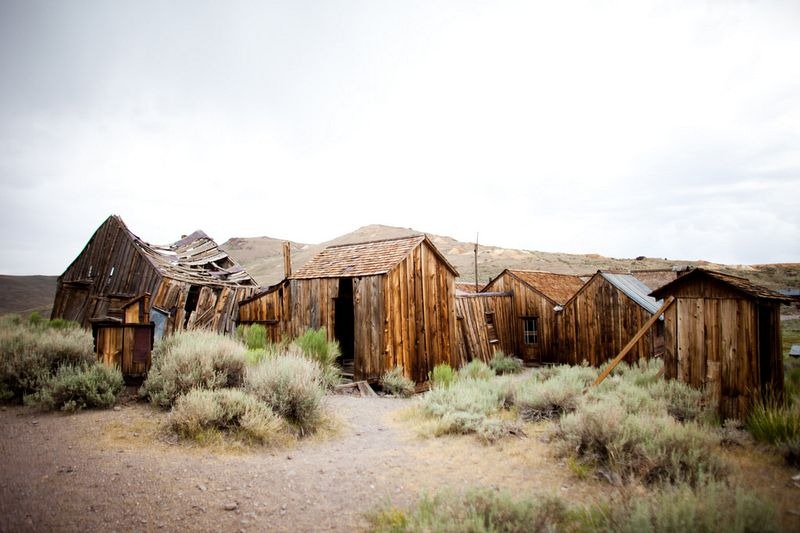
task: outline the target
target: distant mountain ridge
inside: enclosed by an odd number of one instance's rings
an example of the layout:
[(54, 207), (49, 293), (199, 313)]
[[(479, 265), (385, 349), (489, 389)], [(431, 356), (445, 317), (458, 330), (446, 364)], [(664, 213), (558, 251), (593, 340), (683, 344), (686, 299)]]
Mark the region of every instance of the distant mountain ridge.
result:
[[(558, 273), (582, 275), (595, 273), (598, 269), (621, 271), (652, 269), (668, 269), (686, 266), (701, 266), (748, 278), (752, 281), (774, 290), (789, 289), (800, 289), (800, 263), (734, 266), (716, 264), (703, 261), (667, 260), (658, 258), (626, 259), (610, 258), (595, 254), (567, 254), (502, 248), (488, 245), (479, 245), (478, 274), (479, 282), (484, 284), (504, 269), (537, 270)], [(220, 246), (243, 266), (262, 286), (269, 286), (283, 279), (283, 240), (266, 237), (231, 238)], [(20, 276), (0, 275), (0, 314), (11, 313), (27, 314), (37, 311), (48, 317), (52, 307), (57, 285), (57, 276)], [(372, 241), (425, 233), (414, 229), (380, 225), (368, 225), (329, 241), (317, 244), (291, 242), (292, 266), (295, 271), (327, 246)], [(450, 237), (428, 234), (429, 238), (461, 274), (459, 281), (473, 282), (474, 278), (474, 243), (460, 242)]]
[[(580, 275), (591, 274), (601, 269), (619, 271), (655, 269), (670, 269), (674, 267), (697, 266), (718, 270), (744, 277), (775, 290), (791, 287), (800, 287), (800, 263), (768, 265), (722, 265), (705, 261), (673, 260), (657, 258), (623, 259), (606, 257), (596, 254), (571, 254), (511, 249), (480, 244), (478, 258), (478, 277), (480, 283), (485, 283), (507, 268), (525, 270), (538, 270), (557, 273)], [(270, 286), (283, 279), (283, 240), (266, 237), (231, 238), (220, 246), (235, 259), (240, 262), (261, 285)], [(292, 268), (296, 270), (327, 246), (379, 240), (421, 234), (426, 232), (413, 229), (373, 224), (358, 229), (329, 241), (317, 244), (310, 244), (291, 242)], [(474, 281), (474, 243), (461, 242), (446, 236), (426, 234), (460, 274), (459, 281)]]

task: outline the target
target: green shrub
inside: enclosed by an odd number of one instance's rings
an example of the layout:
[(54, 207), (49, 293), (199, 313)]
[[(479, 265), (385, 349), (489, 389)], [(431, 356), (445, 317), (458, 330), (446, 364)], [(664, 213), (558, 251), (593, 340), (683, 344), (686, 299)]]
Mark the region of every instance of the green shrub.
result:
[(556, 377), (578, 383), (584, 388), (590, 385), (597, 377), (599, 373), (597, 368), (581, 365), (582, 366), (559, 365), (536, 369), (532, 374), (531, 379), (543, 382)]
[(402, 366), (399, 366), (385, 372), (381, 378), (381, 383), (383, 390), (393, 395), (406, 398), (412, 396), (415, 392), (415, 385), (414, 381), (404, 375)]
[(746, 426), (755, 440), (777, 445), (781, 444), (800, 441), (800, 405), (791, 406), (776, 400), (769, 400), (761, 402), (757, 402), (753, 407), (746, 421)]
[(249, 325), (238, 325), (236, 328), (236, 337), (244, 343), (248, 350), (260, 350), (265, 348), (268, 344), (267, 337), (267, 331), (264, 325), (258, 324), (253, 324)]
[(533, 380), (528, 380), (519, 385), (514, 392), (512, 403), (517, 406), (518, 411), (522, 419), (528, 421), (537, 421), (558, 418), (564, 414), (574, 411), (578, 406), (582, 399), (584, 385), (582, 381), (577, 379), (575, 375), (562, 373), (540, 383)]
[(243, 381), (245, 365), (245, 347), (234, 339), (208, 331), (188, 331), (166, 337), (157, 343), (153, 353), (153, 363), (147, 378), (140, 390), (140, 395), (148, 398), (154, 404), (164, 408), (170, 407), (180, 395), (196, 388), (207, 389), (214, 389), (240, 386)]
[(11, 400), (20, 403), (26, 395), (36, 392), (52, 377), (60, 366), (65, 365), (79, 366), (93, 363), (97, 359), (94, 353), (92, 336), (88, 331), (76, 328), (61, 330), (31, 326), (15, 316), (4, 318), (0, 323), (0, 400)]
[(509, 428), (507, 423), (494, 417), (505, 405), (508, 393), (504, 383), (498, 380), (470, 379), (459, 379), (452, 383), (450, 387), (435, 387), (424, 395), (422, 402), (423, 412), (437, 420), (433, 434), (467, 434), (474, 433), (485, 440), (492, 441), (507, 433)]
[(209, 390), (193, 389), (186, 394), (179, 396), (169, 416), (169, 425), (176, 433), (185, 438), (201, 441), (211, 440), (209, 436), (219, 432), (230, 434), (250, 442), (268, 444), (277, 442), (285, 432), (285, 422), (265, 403), (239, 389), (221, 389)]
[(498, 375), (519, 373), (522, 369), (522, 363), (519, 359), (505, 355), (502, 351), (496, 351), (489, 363), (489, 367)]
[(660, 415), (649, 413), (629, 414), (612, 399), (581, 405), (576, 412), (562, 417), (557, 435), (562, 439), (562, 450), (567, 455), (573, 454), (584, 462), (608, 469), (624, 478), (635, 477), (647, 483), (684, 481), (694, 483), (706, 475), (716, 479), (726, 474), (726, 467), (714, 452), (719, 440), (717, 434), (693, 422), (681, 423), (665, 413)]
[(474, 359), (464, 366), (458, 371), (458, 379), (472, 379), (487, 380), (495, 376), (495, 372), (484, 362), (478, 359)]
[(255, 366), (248, 367), (245, 382), (246, 390), (268, 405), (278, 414), (290, 423), (303, 435), (315, 431), (323, 420), (323, 408), (322, 401), (325, 393), (322, 381), (322, 373), (318, 364), (290, 349), (286, 354), (273, 358), (265, 359)]
[(25, 404), (33, 405), (45, 410), (52, 410), (75, 411), (87, 408), (109, 408), (114, 405), (124, 386), (122, 373), (117, 368), (109, 368), (99, 362), (85, 367), (66, 365), (60, 367), (56, 373), (43, 383), (39, 391), (25, 397)]
[(337, 359), (342, 355), (338, 341), (328, 341), (326, 328), (315, 329), (307, 329), (303, 334), (295, 339), (292, 343), (300, 352), (320, 365), (322, 372), (322, 382), (326, 388), (330, 389), (341, 382), (341, 370), (337, 364)]
[(456, 378), (456, 374), (450, 365), (446, 363), (443, 363), (435, 366), (429, 377), (434, 387), (447, 387), (451, 385)]
[(46, 319), (37, 311), (33, 311), (28, 318), (28, 323), (30, 326), (35, 328), (44, 326), (46, 323)]

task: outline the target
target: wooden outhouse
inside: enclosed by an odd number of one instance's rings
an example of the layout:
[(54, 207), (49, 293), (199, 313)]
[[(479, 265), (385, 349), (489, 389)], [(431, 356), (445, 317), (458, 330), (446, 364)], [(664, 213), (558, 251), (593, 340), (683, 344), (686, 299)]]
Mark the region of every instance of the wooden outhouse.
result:
[(513, 327), (515, 320), (512, 303), (513, 296), (512, 292), (470, 293), (463, 292), (456, 296), (455, 301), (457, 324), (456, 339), (457, 353), (461, 365), (474, 359), (478, 359), (488, 363), (497, 351), (501, 351), (507, 355), (515, 355), (514, 331)]
[(126, 379), (144, 377), (150, 368), (152, 359), (151, 354), (154, 341), (155, 324), (149, 318), (150, 294), (145, 294), (122, 305), (122, 320), (105, 319), (92, 321), (92, 330), (94, 341), (94, 346), (98, 361), (108, 366), (119, 368)]
[[(649, 295), (650, 290), (646, 285), (630, 274), (598, 271), (586, 283), (564, 306), (561, 318), (561, 343), (558, 363), (576, 365), (586, 361), (593, 366), (598, 366), (615, 357), (658, 310), (661, 304)], [(642, 358), (649, 358), (663, 351), (663, 321), (659, 320), (638, 342), (625, 358), (628, 363), (633, 363)]]
[(79, 255), (59, 278), (51, 317), (77, 321), (87, 328), (92, 321), (122, 318), (122, 305), (134, 298), (150, 293), (148, 316), (155, 323), (155, 337), (186, 329), (202, 328), (229, 333), (234, 329), (238, 302), (256, 291), (257, 284), (244, 269), (229, 257), (214, 241), (201, 231), (197, 231), (171, 244), (162, 246), (148, 244), (132, 233), (118, 216), (112, 215), (99, 227)]
[(549, 363), (556, 362), (561, 349), (560, 316), (561, 310), (566, 303), (583, 285), (583, 281), (576, 276), (544, 272), (506, 269), (486, 285), (483, 292), (508, 292), (512, 294), (512, 313), (514, 318), (511, 324), (511, 339), (509, 352), (518, 355), (527, 363)]
[(793, 299), (754, 284), (746, 279), (704, 269), (697, 268), (651, 293), (656, 298), (674, 297), (676, 301), (665, 311), (664, 340), (664, 356), (665, 378), (678, 380), (698, 388), (704, 387), (717, 405), (720, 417), (744, 420), (754, 402), (763, 396), (782, 395), (784, 382), (780, 321), (780, 305), (792, 303)]
[(455, 294), (454, 283), (458, 273), (425, 235), (328, 247), (283, 282), (244, 303), (240, 310), (239, 323), (252, 323), (261, 320), (274, 322), (275, 336), (296, 337), (308, 329), (325, 327), (329, 338), (338, 340), (342, 351), (342, 366), (349, 370), (351, 365), (354, 380), (378, 381), (385, 371), (401, 365), (407, 377), (423, 383), (435, 365), (442, 363), (458, 366), (455, 339)]

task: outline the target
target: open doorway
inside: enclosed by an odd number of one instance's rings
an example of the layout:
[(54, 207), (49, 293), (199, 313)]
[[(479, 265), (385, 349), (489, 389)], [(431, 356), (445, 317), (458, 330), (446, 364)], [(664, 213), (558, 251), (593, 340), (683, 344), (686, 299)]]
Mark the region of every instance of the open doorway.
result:
[(352, 377), (354, 372), (354, 357), (355, 353), (354, 338), (354, 313), (353, 282), (352, 278), (340, 278), (338, 295), (335, 299), (334, 316), (334, 336), (340, 345), (341, 351), (341, 355), (337, 362), (339, 363), (343, 370), (343, 374), (347, 377)]
[(191, 285), (189, 289), (187, 297), (184, 308), (185, 309), (184, 322), (183, 326), (185, 330), (188, 326), (192, 313), (196, 310), (199, 299), (200, 291), (200, 287), (196, 285)]

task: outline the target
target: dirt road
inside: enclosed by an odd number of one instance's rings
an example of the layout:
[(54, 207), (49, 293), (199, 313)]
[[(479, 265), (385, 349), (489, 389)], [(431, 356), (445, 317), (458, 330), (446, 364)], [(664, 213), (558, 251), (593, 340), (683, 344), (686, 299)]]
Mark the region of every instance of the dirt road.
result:
[(0, 411), (0, 530), (5, 531), (171, 531), (175, 530), (274, 531), (351, 531), (367, 525), (362, 514), (373, 505), (389, 500), (400, 507), (409, 504), (423, 492), (442, 488), (493, 487), (519, 491), (561, 492), (586, 503), (605, 489), (598, 481), (577, 482), (563, 464), (559, 464), (535, 435), (487, 446), (470, 437), (420, 438), (409, 423), (398, 419), (414, 400), (328, 396), (328, 407), (342, 423), (339, 431), (329, 438), (303, 441), (290, 448), (233, 453), (159, 441), (159, 428), (165, 415), (145, 405), (131, 402), (114, 411), (93, 411), (70, 415), (38, 413), (23, 407), (8, 407)]

